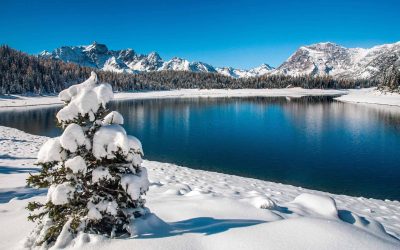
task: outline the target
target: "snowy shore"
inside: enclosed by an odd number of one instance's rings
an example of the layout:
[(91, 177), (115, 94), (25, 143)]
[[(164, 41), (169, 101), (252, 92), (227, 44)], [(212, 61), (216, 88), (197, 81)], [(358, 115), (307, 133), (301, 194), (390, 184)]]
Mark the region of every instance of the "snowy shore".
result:
[[(284, 96), (291, 97), (314, 96), (328, 96), (343, 95), (334, 99), (344, 102), (357, 103), (378, 104), (383, 105), (400, 106), (400, 94), (386, 93), (382, 93), (373, 88), (343, 90), (319, 89), (285, 88), (287, 89), (200, 89), (185, 89), (165, 91), (133, 92), (123, 92), (115, 93), (114, 98), (116, 100), (145, 99), (164, 98), (188, 98), (201, 97), (206, 98), (229, 97), (250, 97), (254, 96), (261, 97), (275, 97)], [(0, 109), (15, 108), (21, 107), (21, 108), (52, 105), (62, 105), (57, 96), (28, 96), (12, 95), (10, 96), (0, 96)]]
[(348, 93), (339, 97), (335, 98), (336, 100), (344, 102), (355, 103), (374, 104), (383, 105), (396, 106), (400, 106), (400, 94), (396, 93), (386, 93), (379, 91), (376, 90), (376, 88), (366, 88), (364, 89), (356, 89), (348, 90)]
[[(144, 166), (148, 169), (151, 186), (147, 196), (147, 205), (155, 215), (151, 215), (146, 220), (138, 221), (140, 230), (136, 239), (108, 239), (101, 236), (81, 234), (68, 246), (75, 249), (265, 249), (400, 249), (400, 202), (353, 197), (310, 190), (292, 186), (212, 172), (191, 169), (170, 164), (150, 161), (145, 161)], [(12, 128), (0, 127), (0, 249), (22, 248), (23, 240), (33, 228), (33, 223), (26, 221), (27, 212), (25, 208), (28, 201), (45, 199), (46, 190), (37, 190), (25, 187), (25, 180), (29, 172), (34, 172), (38, 170), (37, 166), (33, 165), (38, 149), (48, 138), (28, 134)]]
[[(187, 89), (164, 91), (134, 92), (120, 92), (114, 94), (114, 100), (144, 99), (165, 98), (186, 98), (201, 97), (205, 98), (220, 97), (249, 97), (253, 96), (266, 97), (284, 96), (293, 97), (311, 96), (330, 95), (339, 95), (346, 94), (347, 90), (329, 90), (313, 89), (291, 88), (286, 89), (237, 89), (233, 90), (227, 89)], [(62, 103), (57, 96), (45, 96), (41, 97), (35, 96), (26, 96), (13, 95), (9, 96), (0, 96), (0, 109), (21, 107), (53, 105), (61, 105)]]

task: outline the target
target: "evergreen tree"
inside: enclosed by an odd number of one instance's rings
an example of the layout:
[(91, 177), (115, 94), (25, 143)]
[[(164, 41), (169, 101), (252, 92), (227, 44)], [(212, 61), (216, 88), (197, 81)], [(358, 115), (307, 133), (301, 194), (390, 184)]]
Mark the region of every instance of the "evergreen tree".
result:
[(42, 167), (41, 172), (30, 176), (27, 180), (29, 185), (41, 188), (49, 188), (46, 203), (30, 202), (27, 208), (32, 212), (27, 219), (37, 222), (37, 227), (28, 241), (31, 245), (43, 245), (61, 244), (58, 239), (81, 232), (104, 234), (112, 237), (127, 233), (134, 233), (132, 221), (148, 212), (144, 205), (145, 201), (142, 197), (148, 189), (149, 183), (146, 169), (141, 166), (143, 153), (140, 141), (134, 137), (127, 135), (122, 126), (124, 118), (116, 111), (109, 112), (105, 106), (113, 97), (111, 85), (105, 83), (99, 84), (96, 75), (93, 71), (90, 78), (81, 84), (74, 85), (59, 93), (59, 98), (67, 104), (57, 114), (58, 123), (64, 130), (61, 136), (49, 140), (43, 145), (38, 154), (37, 164)]
[(379, 85), (379, 89), (383, 91), (396, 92), (400, 92), (400, 67), (394, 64), (390, 67), (389, 67), (385, 74), (383, 78), (383, 81), (381, 85)]
[[(142, 72), (135, 74), (110, 72), (108, 71), (97, 71), (99, 79), (111, 84), (115, 90), (120, 91), (155, 90), (162, 90), (186, 88), (218, 89), (225, 88), (233, 89), (248, 88), (284, 88), (288, 87), (317, 88), (352, 88), (376, 86), (380, 83), (384, 68), (377, 76), (370, 79), (339, 79), (326, 76), (317, 76), (305, 75), (293, 76), (269, 74), (257, 77), (241, 78), (237, 79), (216, 73), (180, 71), (158, 71)], [(0, 46), (0, 94), (22, 94), (26, 93), (45, 94), (57, 93), (66, 87), (79, 82), (86, 78), (94, 68), (84, 67), (71, 63), (66, 63), (59, 60), (46, 59), (28, 55), (14, 50), (7, 46)]]

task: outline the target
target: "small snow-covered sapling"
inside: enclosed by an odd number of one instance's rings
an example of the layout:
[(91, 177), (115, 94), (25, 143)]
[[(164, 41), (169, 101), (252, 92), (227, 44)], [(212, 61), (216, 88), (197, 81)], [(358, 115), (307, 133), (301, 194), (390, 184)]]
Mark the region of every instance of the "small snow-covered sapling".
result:
[(109, 112), (106, 105), (113, 97), (112, 87), (108, 84), (99, 82), (96, 74), (92, 72), (90, 78), (81, 84), (74, 85), (59, 93), (59, 98), (66, 104), (57, 114), (58, 123), (64, 130), (60, 137), (49, 139), (42, 147), (39, 152), (37, 162), (42, 168), (40, 173), (31, 175), (27, 180), (29, 185), (40, 188), (48, 188), (47, 200), (43, 203), (37, 202), (30, 202), (27, 208), (32, 212), (27, 219), (37, 222), (37, 226), (30, 237), (34, 245), (51, 245), (57, 242), (58, 236), (66, 230), (73, 235), (82, 232), (101, 234), (112, 237), (127, 233), (134, 232), (131, 221), (147, 213), (143, 196), (148, 189), (149, 185), (146, 169), (141, 166), (143, 153), (142, 146), (137, 138), (127, 135), (122, 125), (123, 121), (122, 115), (115, 111)]

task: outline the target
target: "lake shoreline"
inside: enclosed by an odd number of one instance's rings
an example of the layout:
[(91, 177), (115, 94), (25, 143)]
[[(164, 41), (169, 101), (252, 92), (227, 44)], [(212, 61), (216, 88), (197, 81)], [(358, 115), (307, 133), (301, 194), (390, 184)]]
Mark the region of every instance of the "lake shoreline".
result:
[[(341, 95), (335, 99), (342, 102), (384, 105), (400, 107), (400, 94), (392, 93), (382, 93), (373, 88), (336, 90), (332, 89), (314, 89), (292, 88), (284, 89), (188, 89), (172, 90), (158, 91), (136, 92), (118, 92), (114, 93), (114, 100), (121, 100), (147, 99), (168, 98), (209, 98), (232, 97), (289, 97), (296, 98), (306, 96), (334, 96)], [(16, 108), (40, 108), (44, 106), (55, 106), (64, 104), (59, 100), (57, 95), (37, 96), (9, 95), (11, 96), (0, 96), (0, 110), (4, 110)]]
[[(183, 221), (188, 218), (204, 218), (254, 220), (259, 220), (263, 222), (258, 226), (248, 228), (256, 231), (248, 235), (244, 234), (243, 239), (249, 239), (250, 235), (257, 232), (276, 232), (279, 236), (286, 232), (279, 226), (285, 223), (292, 228), (296, 228), (298, 222), (304, 221), (306, 226), (320, 230), (321, 226), (325, 227), (328, 223), (336, 226), (325, 235), (336, 236), (342, 229), (349, 233), (366, 232), (371, 245), (387, 249), (394, 249), (399, 244), (400, 230), (400, 210), (399, 201), (392, 201), (340, 195), (288, 185), (232, 175), (202, 170), (196, 170), (172, 164), (145, 160), (143, 166), (147, 168), (152, 185), (146, 196), (148, 207), (161, 219), (167, 222)], [(33, 224), (26, 220), (27, 212), (25, 208), (27, 201), (44, 201), (46, 192), (25, 186), (25, 179), (29, 172), (25, 170), (37, 171), (39, 167), (33, 165), (35, 156), (39, 147), (49, 138), (28, 134), (16, 129), (0, 126), (0, 136), (4, 139), (0, 147), (1, 152), (9, 154), (8, 158), (0, 159), (3, 165), (12, 172), (0, 173), (0, 189), (7, 191), (8, 196), (0, 203), (2, 228), (1, 239), (9, 239), (3, 242), (7, 248), (13, 248), (19, 246), (24, 238), (33, 228)], [(338, 215), (322, 214), (325, 210), (306, 206), (309, 202), (318, 201), (324, 197), (330, 197), (337, 203), (332, 205), (332, 209), (337, 210)], [(126, 242), (130, 244), (141, 244), (142, 240), (113, 240), (96, 238), (91, 244), (99, 243), (95, 246), (102, 250), (101, 244), (113, 242)], [(229, 233), (238, 229), (231, 229), (216, 235), (226, 240), (232, 237)], [(348, 242), (353, 237), (341, 237), (332, 241)], [(374, 225), (378, 222), (383, 225), (385, 231), (375, 229)], [(198, 240), (205, 239), (199, 234), (190, 234)], [(182, 244), (182, 236), (175, 239)], [(162, 237), (157, 239), (157, 244), (161, 244)], [(319, 219), (316, 225), (311, 220)], [(307, 193), (313, 196), (300, 196)], [(367, 222), (367, 226), (358, 222)], [(307, 198), (304, 202), (299, 197)], [(291, 213), (285, 212), (286, 207)], [(223, 210), (217, 209), (223, 206)]]
[[(344, 95), (349, 92), (346, 90), (338, 90), (328, 89), (330, 90), (318, 89), (286, 88), (288, 89), (189, 89), (171, 90), (159, 91), (137, 92), (118, 92), (114, 93), (114, 100), (152, 99), (165, 98), (208, 98), (231, 97), (291, 97), (296, 98), (306, 96), (331, 96)], [(40, 96), (9, 95), (11, 96), (0, 96), (0, 110), (25, 107), (34, 108), (40, 108), (44, 106), (54, 105), (53, 106), (64, 104), (58, 99), (58, 95)]]

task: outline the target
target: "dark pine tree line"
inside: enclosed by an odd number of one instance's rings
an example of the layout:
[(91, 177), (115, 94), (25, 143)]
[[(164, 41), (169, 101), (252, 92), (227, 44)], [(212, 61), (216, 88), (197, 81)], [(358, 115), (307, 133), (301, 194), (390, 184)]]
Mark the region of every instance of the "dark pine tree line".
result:
[[(224, 88), (236, 89), (247, 88), (285, 88), (289, 87), (316, 88), (334, 88), (332, 89), (367, 87), (376, 86), (381, 82), (377, 80), (365, 80), (335, 79), (331, 77), (317, 77), (305, 75), (293, 77), (281, 75), (266, 75), (258, 77), (236, 79), (216, 73), (204, 73), (181, 71), (162, 71), (144, 72), (136, 74), (120, 73), (95, 70), (101, 81), (110, 83), (115, 91), (134, 91), (163, 90), (187, 88), (219, 89)], [(90, 72), (94, 70), (93, 68), (85, 67), (70, 63), (66, 63), (58, 60), (45, 59), (23, 53), (4, 45), (0, 47), (0, 94), (50, 94), (57, 93), (69, 86), (82, 81), (90, 76)]]
[(385, 73), (381, 84), (379, 85), (378, 89), (382, 91), (389, 92), (395, 92), (400, 93), (400, 67), (396, 67), (396, 65), (394, 64), (388, 68)]

